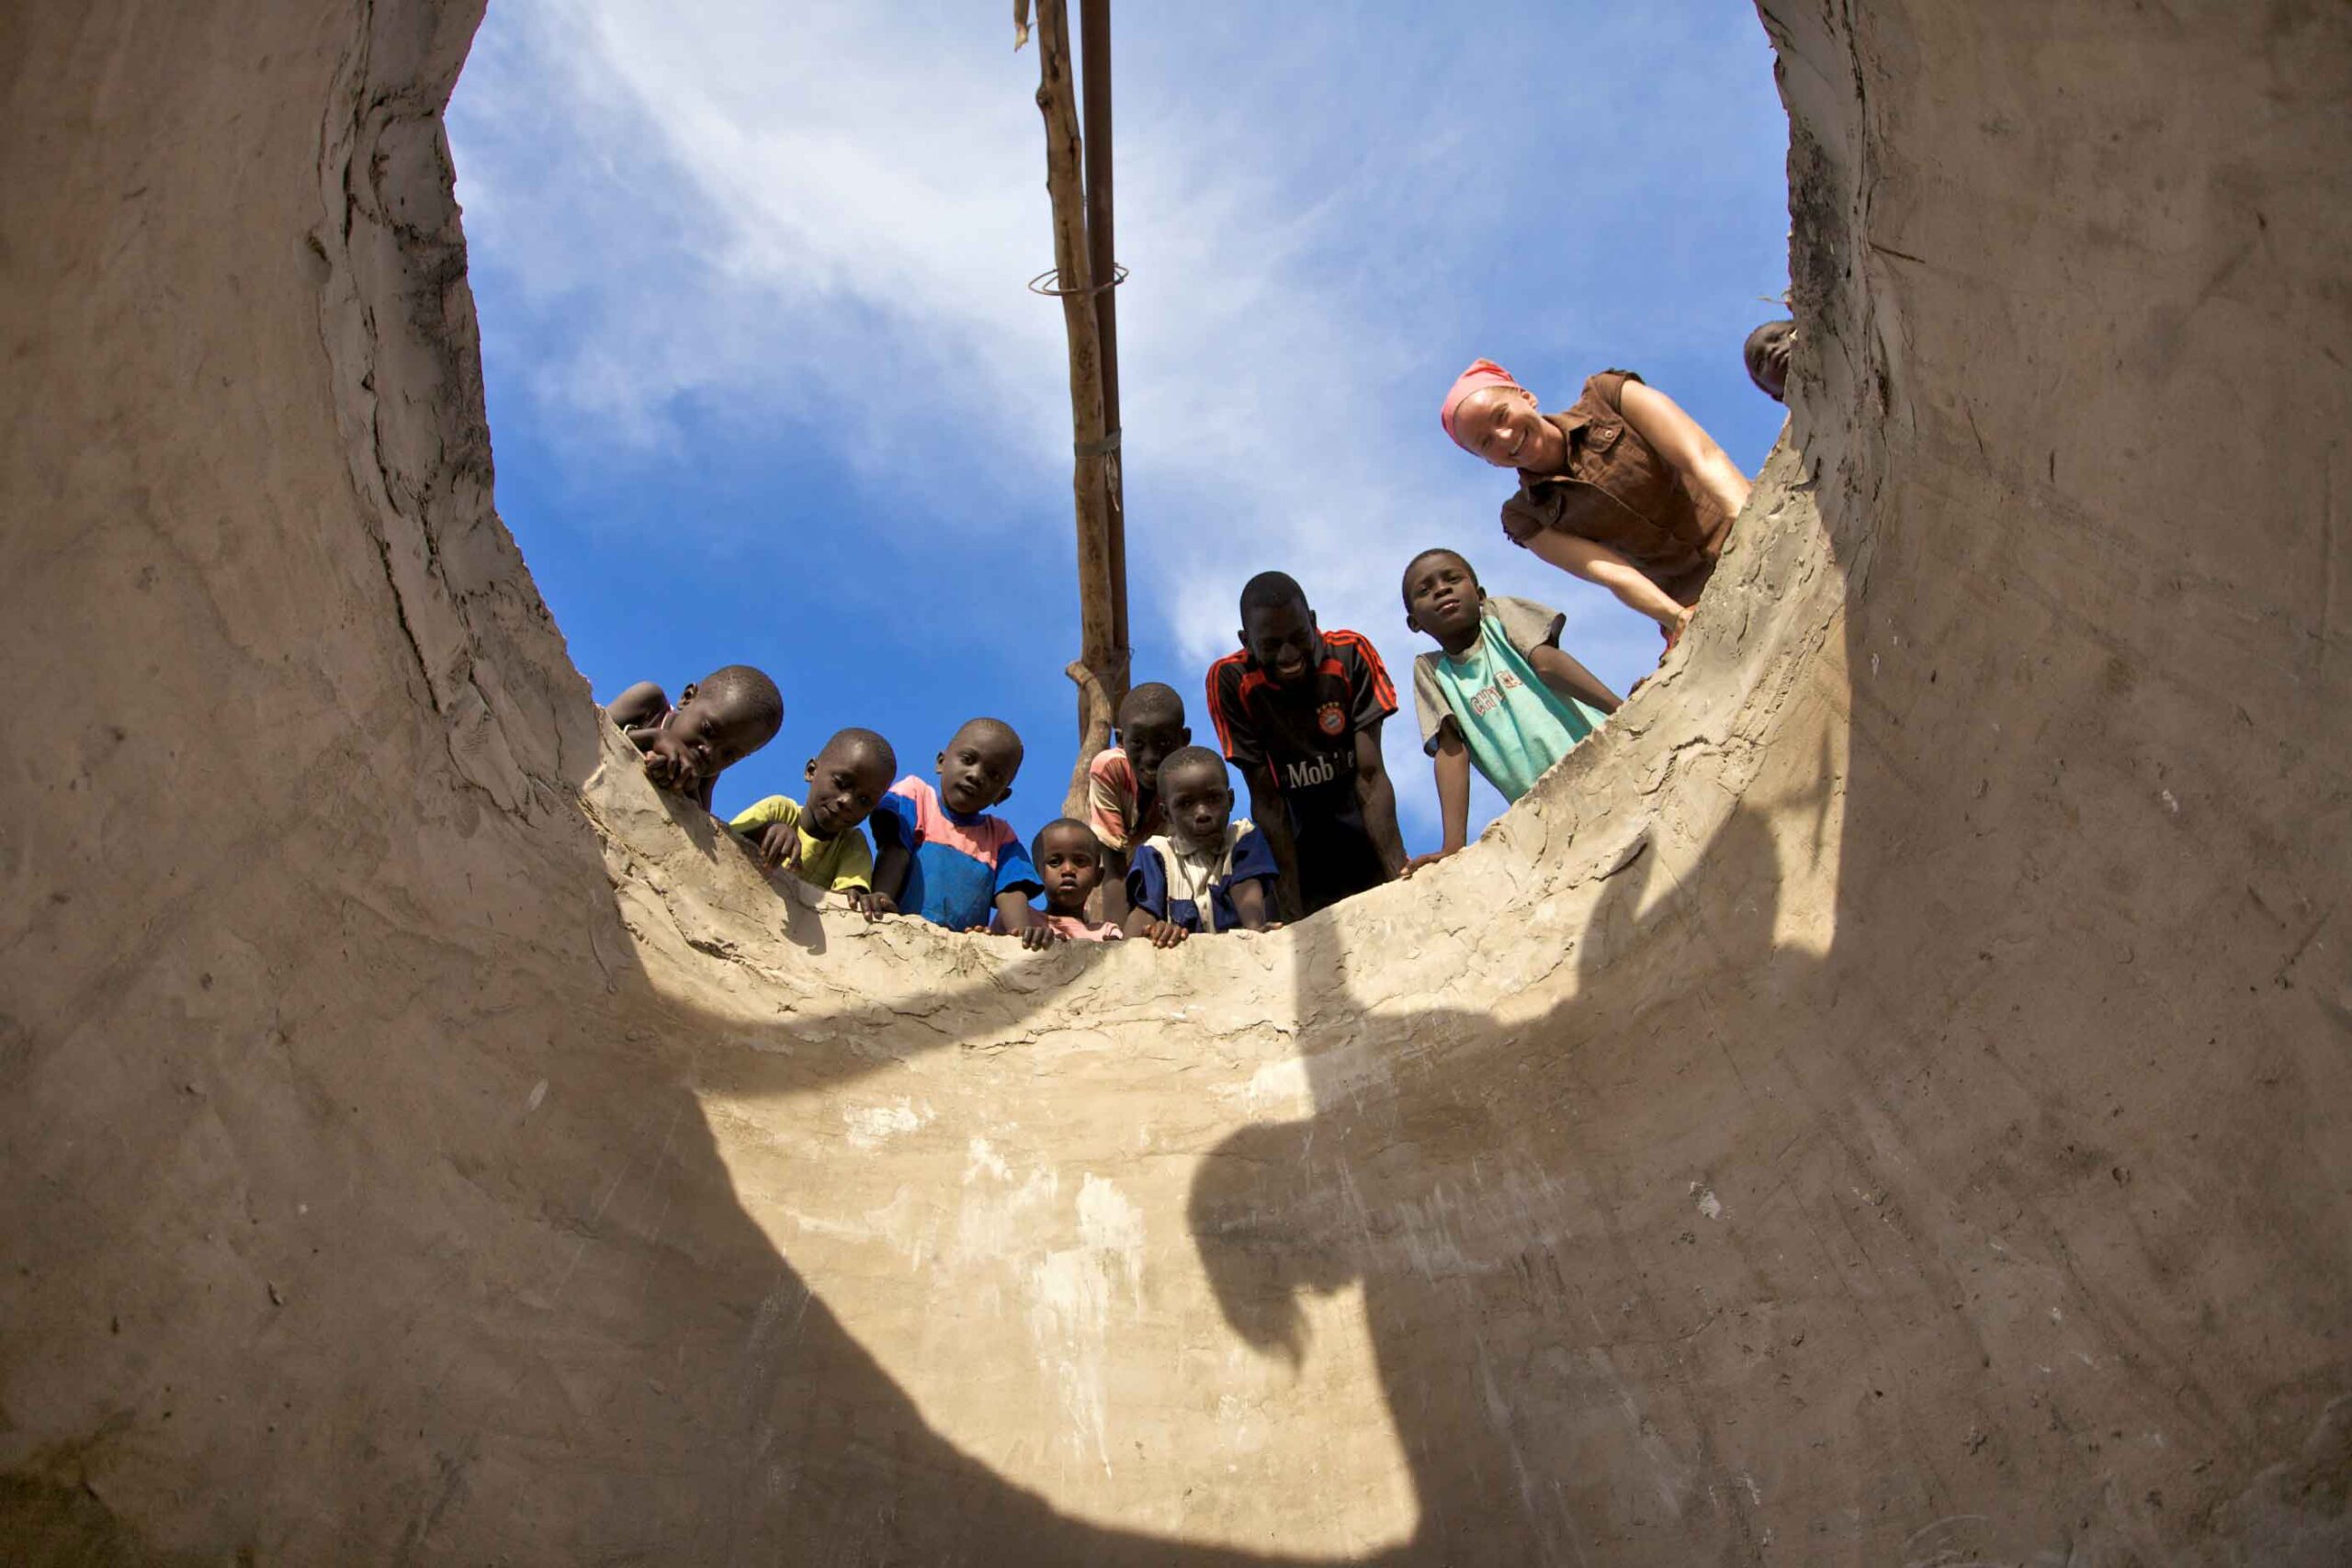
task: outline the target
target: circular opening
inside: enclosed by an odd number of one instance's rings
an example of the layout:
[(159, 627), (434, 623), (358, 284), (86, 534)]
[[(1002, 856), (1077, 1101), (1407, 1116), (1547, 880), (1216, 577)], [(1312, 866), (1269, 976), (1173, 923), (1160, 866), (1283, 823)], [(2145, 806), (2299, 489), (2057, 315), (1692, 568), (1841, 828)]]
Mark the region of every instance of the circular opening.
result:
[[(718, 810), (800, 788), (801, 762), (840, 727), (879, 728), (917, 774), (965, 717), (1001, 715), (1029, 740), (1011, 818), (1024, 835), (1057, 813), (1072, 741), (1067, 661), (1080, 651), (1063, 314), (1023, 291), (1052, 250), (1035, 46), (1013, 55), (1002, 17), (956, 14), (910, 48), (903, 20), (740, 5), (685, 29), (621, 7), (491, 9), (449, 113), (500, 463), (499, 502), (600, 699), (648, 677), (670, 687), (738, 660), (775, 673), (788, 704), (783, 738), (720, 781)], [(1175, 685), (1204, 739), (1203, 673), (1236, 643), (1238, 589), (1259, 570), (1285, 570), (1304, 584), (1324, 626), (1358, 629), (1379, 649), (1404, 701), (1384, 739), (1408, 851), (1436, 848), (1439, 806), (1408, 692), (1413, 657), (1434, 645), (1406, 626), (1397, 585), (1406, 560), (1431, 544), (1463, 550), (1491, 592), (1532, 597), (1566, 614), (1563, 643), (1621, 694), (1657, 662), (1657, 627), (1508, 542), (1496, 521), (1511, 479), (1453, 449), (1433, 418), (1441, 392), (1470, 356), (1494, 355), (1559, 408), (1591, 372), (1623, 366), (1680, 402), (1752, 475), (1782, 422), (1746, 376), (1741, 344), (1787, 287), (1786, 127), (1761, 27), (1739, 15), (1529, 8), (1434, 32), (1414, 10), (1289, 22), (1122, 8), (1114, 49), (1118, 255), (1136, 276), (1117, 295), (1134, 678)], [(1476, 779), (1473, 833), (1504, 804)]]

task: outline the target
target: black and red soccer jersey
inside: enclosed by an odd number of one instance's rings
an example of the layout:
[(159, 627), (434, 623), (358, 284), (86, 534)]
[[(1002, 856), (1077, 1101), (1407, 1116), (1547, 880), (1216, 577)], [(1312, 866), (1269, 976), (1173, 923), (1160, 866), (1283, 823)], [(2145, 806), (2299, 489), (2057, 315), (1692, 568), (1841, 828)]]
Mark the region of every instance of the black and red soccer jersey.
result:
[(1207, 704), (1225, 755), (1246, 772), (1262, 763), (1295, 808), (1342, 816), (1355, 812), (1355, 734), (1378, 724), (1397, 711), (1394, 686), (1372, 642), (1351, 630), (1323, 631), (1320, 663), (1311, 678), (1288, 687), (1276, 683), (1245, 650), (1227, 656), (1212, 665), (1207, 681)]
[(1356, 791), (1355, 736), (1396, 712), (1395, 690), (1376, 650), (1367, 639), (1350, 630), (1323, 631), (1320, 661), (1313, 676), (1292, 686), (1278, 685), (1245, 651), (1229, 655), (1212, 665), (1207, 681), (1208, 707), (1225, 755), (1247, 773), (1262, 766), (1272, 777), (1292, 833), (1301, 897), (1307, 913), (1379, 884), (1387, 875), (1367, 829)]

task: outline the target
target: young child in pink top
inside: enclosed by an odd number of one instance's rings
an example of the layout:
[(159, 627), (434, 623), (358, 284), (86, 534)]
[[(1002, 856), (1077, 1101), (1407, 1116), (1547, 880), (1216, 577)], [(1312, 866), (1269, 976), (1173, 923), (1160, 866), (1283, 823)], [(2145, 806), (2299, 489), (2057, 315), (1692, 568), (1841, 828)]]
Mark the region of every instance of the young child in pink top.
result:
[[(1089, 826), (1073, 818), (1062, 818), (1046, 824), (1033, 839), (1031, 848), (1036, 874), (1044, 884), (1045, 909), (1033, 915), (1033, 923), (1018, 932), (1025, 946), (1035, 950), (1065, 941), (1106, 942), (1124, 940), (1125, 932), (1117, 922), (1091, 920), (1086, 914), (1087, 901), (1106, 875), (1106, 853)], [(1008, 935), (1001, 918), (991, 923), (991, 931)]]
[(1166, 830), (1166, 818), (1158, 788), (1159, 768), (1166, 757), (1192, 741), (1182, 698), (1172, 687), (1156, 682), (1134, 686), (1118, 707), (1115, 737), (1117, 743), (1095, 756), (1089, 769), (1088, 825), (1105, 853), (1102, 912), (1107, 919), (1119, 920), (1126, 911), (1122, 885), (1135, 849), (1149, 838)]

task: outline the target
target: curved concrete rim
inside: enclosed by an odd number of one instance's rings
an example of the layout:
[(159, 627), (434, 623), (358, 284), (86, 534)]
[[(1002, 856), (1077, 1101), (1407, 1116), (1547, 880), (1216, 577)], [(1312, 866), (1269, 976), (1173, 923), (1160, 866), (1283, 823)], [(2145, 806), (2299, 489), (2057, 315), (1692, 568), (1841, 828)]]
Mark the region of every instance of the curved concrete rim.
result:
[(0, 1534), (18, 1562), (2338, 1562), (2351, 1547), (2352, 1133), (2346, 398), (2352, 21), (2340, 8), (1800, 3), (1762, 11), (1792, 119), (1792, 414), (1685, 647), (1623, 712), (1463, 857), (1273, 935), (1035, 955), (782, 897), (709, 822), (654, 794), (594, 709), (494, 507), (471, 301), (441, 114), (480, 12), (468, 5), (100, 4), (17, 10), (0, 167), (7, 666), (36, 700), (0, 780), (0, 1145), (9, 1179), (0, 1300)]

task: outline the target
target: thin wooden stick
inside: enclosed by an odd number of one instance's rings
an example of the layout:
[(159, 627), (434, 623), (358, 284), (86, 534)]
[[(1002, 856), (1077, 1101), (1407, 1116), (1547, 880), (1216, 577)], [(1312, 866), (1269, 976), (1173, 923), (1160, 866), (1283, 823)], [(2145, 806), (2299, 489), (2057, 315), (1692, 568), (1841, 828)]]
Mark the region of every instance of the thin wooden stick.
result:
[(1080, 743), (1066, 796), (1062, 815), (1082, 821), (1089, 820), (1091, 765), (1095, 756), (1107, 747), (1116, 711), (1097, 676), (1081, 661), (1073, 661), (1066, 667), (1066, 673), (1080, 689)]
[(1073, 483), (1081, 628), (1081, 662), (1095, 678), (1096, 693), (1090, 698), (1081, 682), (1080, 714), (1081, 770), (1104, 741), (1092, 739), (1097, 701), (1116, 702), (1111, 692), (1125, 693), (1127, 675), (1114, 626), (1115, 577), (1105, 459), (1109, 457), (1100, 334), (1081, 171), (1083, 153), (1073, 86), (1067, 0), (1035, 0), (1041, 80), (1035, 97), (1045, 123), (1056, 265), (1068, 342), (1074, 439)]

